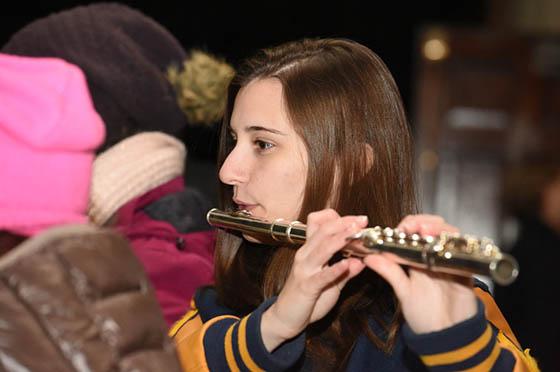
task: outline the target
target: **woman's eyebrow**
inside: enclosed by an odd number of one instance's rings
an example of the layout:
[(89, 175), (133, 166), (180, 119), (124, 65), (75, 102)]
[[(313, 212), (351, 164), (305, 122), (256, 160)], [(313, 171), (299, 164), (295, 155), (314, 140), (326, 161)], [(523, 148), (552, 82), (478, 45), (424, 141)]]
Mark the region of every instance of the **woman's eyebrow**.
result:
[[(248, 126), (243, 129), (246, 132), (254, 132), (263, 131), (285, 136), (287, 134), (281, 131), (271, 128), (266, 127), (259, 125), (251, 125), (253, 126)], [(228, 125), (228, 131), (231, 133), (235, 134), (236, 132), (231, 125)]]
[(283, 136), (287, 135), (287, 134), (275, 129), (257, 125), (252, 125), (254, 126), (249, 126), (244, 129), (247, 132), (264, 131), (269, 132), (274, 134), (283, 135)]

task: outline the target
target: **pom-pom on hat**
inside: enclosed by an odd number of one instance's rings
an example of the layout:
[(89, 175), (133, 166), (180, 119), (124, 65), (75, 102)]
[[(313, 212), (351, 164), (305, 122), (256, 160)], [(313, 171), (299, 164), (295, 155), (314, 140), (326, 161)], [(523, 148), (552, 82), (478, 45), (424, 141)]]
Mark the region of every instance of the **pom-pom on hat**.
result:
[(0, 229), (26, 236), (31, 236), (47, 228), (62, 224), (87, 222), (87, 208), (95, 149), (103, 142), (105, 132), (103, 123), (93, 106), (84, 75), (79, 68), (62, 60), (53, 58), (28, 58), (0, 54)]

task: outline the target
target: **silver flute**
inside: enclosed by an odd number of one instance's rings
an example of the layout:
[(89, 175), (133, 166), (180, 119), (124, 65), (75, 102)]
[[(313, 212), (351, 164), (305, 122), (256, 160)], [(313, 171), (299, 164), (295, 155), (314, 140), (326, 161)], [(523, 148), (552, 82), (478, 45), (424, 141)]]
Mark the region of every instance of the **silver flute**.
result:
[[(422, 237), (417, 234), (406, 234), (398, 229), (377, 227), (367, 228), (347, 238), (348, 243), (343, 249), (344, 256), (361, 257), (371, 254), (384, 252), (392, 254), (392, 258), (400, 264), (440, 272), (469, 277), (475, 274), (491, 277), (495, 283), (502, 285), (511, 284), (517, 277), (519, 273), (518, 263), (513, 256), (501, 252), (491, 239), (485, 238), (480, 239), (474, 236), (443, 232), (438, 237), (426, 236)], [(224, 229), (228, 229), (240, 232), (261, 241), (269, 241), (278, 244), (303, 245), (306, 241), (306, 225), (298, 221), (289, 222), (279, 219), (272, 222), (257, 218), (245, 211), (226, 212), (215, 208), (207, 212), (207, 220), (210, 225)]]

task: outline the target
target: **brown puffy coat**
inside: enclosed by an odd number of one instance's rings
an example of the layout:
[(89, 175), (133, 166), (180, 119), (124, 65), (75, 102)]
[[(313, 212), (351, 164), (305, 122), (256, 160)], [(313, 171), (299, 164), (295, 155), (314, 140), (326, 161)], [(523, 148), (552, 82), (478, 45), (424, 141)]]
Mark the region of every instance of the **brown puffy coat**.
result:
[(166, 325), (142, 267), (133, 254), (125, 240), (114, 232), (81, 225), (63, 227), (50, 230), (24, 242), (0, 259), (0, 370), (19, 371), (181, 371), (172, 342), (166, 336)]

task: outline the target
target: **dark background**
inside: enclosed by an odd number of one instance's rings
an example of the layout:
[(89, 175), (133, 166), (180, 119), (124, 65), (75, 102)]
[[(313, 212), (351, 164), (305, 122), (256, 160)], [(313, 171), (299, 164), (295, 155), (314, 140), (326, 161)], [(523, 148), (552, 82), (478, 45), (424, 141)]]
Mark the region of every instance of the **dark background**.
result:
[[(262, 2), (252, 5), (247, 2), (232, 1), (228, 2), (208, 2), (120, 1), (142, 11), (168, 28), (186, 47), (198, 47), (223, 57), (235, 66), (239, 60), (253, 53), (256, 49), (303, 37), (347, 37), (367, 45), (384, 60), (393, 74), (401, 91), (408, 110), (412, 101), (415, 46), (415, 38), (419, 30), (424, 26), (433, 24), (455, 26), (484, 26), (489, 10), (489, 2), (480, 0), (460, 1), (440, 1), (428, 0), (419, 2), (393, 1), (345, 1), (332, 4), (300, 1)], [(46, 2), (12, 2), (9, 8), (4, 5), (0, 19), (0, 45), (4, 44), (12, 34), (30, 22), (54, 12), (92, 2), (54, 0)]]

